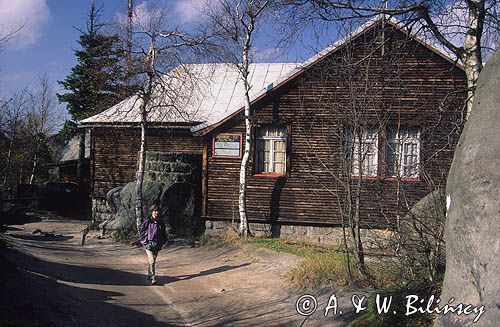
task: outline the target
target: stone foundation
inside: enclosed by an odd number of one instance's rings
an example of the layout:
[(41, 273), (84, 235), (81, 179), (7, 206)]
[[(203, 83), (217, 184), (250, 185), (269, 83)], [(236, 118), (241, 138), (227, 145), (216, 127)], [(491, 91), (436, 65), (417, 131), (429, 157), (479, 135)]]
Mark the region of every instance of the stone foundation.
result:
[[(286, 225), (276, 225), (261, 223), (250, 223), (250, 229), (253, 234), (258, 237), (278, 237), (310, 244), (341, 248), (343, 237), (342, 228), (338, 227), (302, 226)], [(369, 229), (362, 229), (361, 233), (364, 249), (378, 249), (387, 247), (392, 233), (390, 230)], [(238, 226), (238, 222), (224, 221), (207, 220), (205, 224), (205, 235), (210, 236), (218, 236), (233, 235), (237, 234)], [(352, 242), (348, 238), (348, 244)]]

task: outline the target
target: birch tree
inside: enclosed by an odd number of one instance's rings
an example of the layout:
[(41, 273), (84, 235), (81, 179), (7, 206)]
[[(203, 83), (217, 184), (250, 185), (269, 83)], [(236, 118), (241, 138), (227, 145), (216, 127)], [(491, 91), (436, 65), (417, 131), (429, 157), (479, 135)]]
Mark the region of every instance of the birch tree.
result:
[[(370, 1), (322, 0), (283, 0), (284, 4), (289, 7), (293, 18), (301, 22), (318, 19), (325, 21), (342, 21), (350, 19), (363, 19), (382, 14), (398, 18), (405, 26), (422, 35), (437, 42), (447, 51), (453, 54), (463, 65), (466, 73), (468, 84), (467, 112), (470, 113), (474, 93), (478, 76), (483, 67), (483, 54), (493, 52), (497, 46), (500, 29), (500, 20), (498, 14), (500, 8), (497, 0), (475, 0), (435, 1), (420, 0), (412, 1), (390, 1), (384, 0)], [(482, 42), (485, 37), (490, 38), (486, 44)]]
[[(0, 144), (2, 155), (0, 162), (1, 189), (7, 191), (14, 190), (17, 183), (26, 183), (33, 184), (39, 180), (45, 180), (47, 171), (41, 169), (43, 165), (51, 161), (49, 146), (49, 137), (54, 135), (62, 122), (62, 118), (55, 105), (56, 99), (53, 87), (46, 76), (42, 75), (37, 80), (35, 86), (27, 87), (20, 91), (16, 92), (8, 99), (0, 99), (0, 130), (6, 137), (6, 141), (2, 140), (4, 144)], [(41, 175), (43, 171), (45, 176)]]
[(140, 117), (140, 148), (139, 148), (135, 190), (136, 198), (134, 205), (137, 231), (144, 218), (144, 209), (143, 189), (147, 148), (148, 144), (147, 132), (149, 124), (149, 114), (155, 110), (157, 120), (159, 111), (161, 108), (161, 116), (168, 117), (175, 109), (173, 99), (179, 97), (180, 89), (171, 89), (169, 83), (164, 80), (167, 73), (180, 66), (189, 55), (198, 52), (197, 48), (206, 43), (207, 36), (202, 33), (196, 36), (181, 32), (178, 28), (172, 28), (168, 26), (166, 12), (145, 2), (141, 11), (133, 10), (132, 24), (128, 21), (125, 28), (126, 33), (126, 44), (130, 46), (129, 53), (131, 61), (136, 63), (128, 67), (128, 73), (132, 84), (139, 86), (135, 97)]
[(49, 135), (54, 134), (61, 120), (61, 116), (57, 113), (55, 106), (56, 102), (56, 96), (52, 86), (48, 80), (47, 76), (43, 75), (38, 78), (37, 86), (30, 91), (28, 103), (28, 111), (26, 121), (27, 131), (31, 137), (31, 144), (32, 150), (30, 175), (28, 183), (33, 184), (35, 180), (38, 167), (41, 155), (47, 155), (46, 151), (41, 151)]
[(22, 90), (14, 93), (10, 99), (2, 99), (0, 121), (0, 130), (7, 137), (6, 152), (2, 157), (4, 162), (2, 166), (2, 189), (6, 189), (10, 186), (10, 178), (12, 174), (12, 170), (11, 168), (13, 163), (14, 151), (20, 137), (22, 127), (26, 118), (28, 99), (28, 94), (26, 90)]
[(208, 10), (209, 6), (206, 4), (208, 16), (211, 22), (219, 32), (221, 48), (223, 49), (223, 53), (224, 59), (228, 60), (235, 65), (239, 72), (244, 89), (244, 109), (245, 131), (245, 145), (240, 167), (239, 182), (238, 211), (240, 220), (239, 225), (239, 234), (244, 237), (250, 235), (246, 202), (247, 202), (247, 171), (253, 139), (253, 115), (250, 98), (251, 84), (249, 67), (252, 61), (252, 49), (256, 31), (266, 12), (273, 2), (272, 0), (221, 0), (215, 6), (215, 10)]

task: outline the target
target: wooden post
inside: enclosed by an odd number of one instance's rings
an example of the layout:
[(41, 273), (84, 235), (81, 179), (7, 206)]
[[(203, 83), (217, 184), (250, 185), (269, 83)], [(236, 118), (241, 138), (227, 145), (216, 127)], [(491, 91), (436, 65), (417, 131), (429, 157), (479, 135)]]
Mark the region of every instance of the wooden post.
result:
[(201, 191), (202, 201), (202, 216), (206, 216), (208, 212), (208, 198), (207, 200), (208, 190), (208, 149), (207, 142), (204, 142), (203, 146), (202, 159), (202, 187)]

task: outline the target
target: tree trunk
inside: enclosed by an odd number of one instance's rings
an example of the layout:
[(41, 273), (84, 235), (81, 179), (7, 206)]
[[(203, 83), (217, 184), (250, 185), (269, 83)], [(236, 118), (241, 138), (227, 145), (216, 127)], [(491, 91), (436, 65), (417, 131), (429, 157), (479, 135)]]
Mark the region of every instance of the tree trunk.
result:
[(247, 215), (246, 201), (247, 187), (247, 178), (246, 173), (249, 160), (250, 156), (251, 140), (251, 136), (252, 126), (250, 118), (250, 102), (249, 97), (247, 92), (245, 96), (245, 129), (246, 133), (245, 140), (245, 147), (240, 169), (240, 176), (239, 199), (239, 211), (240, 221), (239, 232), (241, 236), (246, 237), (249, 235), (249, 227)]
[[(248, 63), (247, 59), (244, 59), (244, 65), (246, 66), (243, 73), (245, 92), (245, 133), (246, 131), (244, 152), (240, 168), (240, 176), (239, 199), (239, 209), (240, 223), (239, 230), (240, 236), (247, 237), (250, 233), (246, 206), (247, 184), (247, 178), (246, 173), (250, 156), (251, 143), (252, 139), (252, 128), (251, 113), (249, 93), (250, 87), (248, 79)], [(247, 58), (247, 54), (245, 54), (243, 58)]]
[(464, 65), (468, 84), (468, 94), (466, 106), (467, 108), (467, 117), (469, 116), (472, 106), (473, 98), (479, 74), (483, 68), (481, 50), (481, 36), (483, 32), (484, 23), (486, 11), (485, 12), (484, 1), (480, 0), (468, 0), (469, 13), (468, 22), (469, 23), (468, 30), (465, 37), (463, 51), (462, 55), (460, 57)]
[(145, 108), (145, 100), (141, 106), (141, 135), (140, 148), (138, 162), (138, 167), (136, 179), (136, 184), (135, 188), (136, 200), (135, 205), (136, 223), (137, 231), (139, 231), (139, 228), (144, 218), (143, 215), (143, 195), (142, 190), (144, 178), (145, 169), (146, 153), (147, 143), (146, 136), (146, 132), (147, 114)]
[(7, 184), (7, 183), (10, 167), (11, 160), (12, 154), (12, 150), (14, 137), (13, 135), (10, 141), (7, 155), (7, 159), (4, 174), (3, 182), (3, 186), (4, 188)]
[(79, 186), (82, 187), (84, 175), (83, 171), (85, 156), (85, 129), (82, 129), (79, 134), (79, 148), (78, 152), (77, 169), (77, 181)]
[(350, 265), (350, 256), (349, 252), (348, 245), (347, 233), (345, 223), (345, 214), (341, 206), (339, 206), (340, 210), (342, 233), (342, 244), (344, 252), (344, 256), (346, 268), (347, 277), (348, 277), (349, 284), (353, 285), (353, 280), (352, 273)]
[(154, 33), (151, 37), (151, 42), (147, 57), (147, 82), (146, 87), (141, 96), (142, 100), (140, 105), (141, 121), (141, 141), (138, 161), (139, 161), (136, 179), (136, 188), (135, 186), (136, 201), (135, 205), (136, 223), (137, 230), (139, 233), (139, 227), (144, 219), (143, 214), (143, 195), (142, 191), (144, 178), (147, 146), (147, 136), (146, 132), (147, 126), (147, 122), (148, 106), (150, 102), (153, 91), (154, 76), (156, 71), (155, 67), (156, 45), (156, 36)]
[(252, 118), (251, 105), (249, 93), (251, 87), (249, 79), (249, 54), (254, 24), (253, 18), (252, 17), (246, 29), (245, 43), (244, 43), (242, 51), (242, 65), (241, 70), (245, 91), (245, 108), (244, 112), (245, 118), (245, 147), (240, 169), (239, 203), (239, 209), (240, 223), (239, 230), (240, 236), (247, 237), (250, 233), (248, 220), (246, 203), (247, 187), (247, 178), (246, 173), (250, 156), (250, 153), (252, 141)]
[(35, 144), (34, 153), (32, 163), (31, 172), (29, 180), (29, 184), (33, 184), (34, 180), (35, 180), (36, 170), (38, 164), (38, 160), (39, 144), (40, 142), (37, 135), (34, 140)]
[(366, 278), (367, 274), (364, 259), (364, 252), (360, 232), (360, 189), (361, 185), (358, 185), (358, 189), (356, 193), (355, 207), (354, 228), (353, 239), (354, 237), (354, 249), (356, 260), (358, 273), (360, 278)]
[(362, 151), (363, 133), (359, 127), (355, 127), (355, 131), (353, 135), (354, 138), (358, 138), (359, 142), (357, 157), (358, 157), (358, 174), (356, 184), (356, 188), (353, 200), (352, 195), (352, 188), (350, 191), (351, 196), (349, 200), (351, 208), (354, 204), (354, 210), (351, 209), (351, 213), (350, 219), (352, 220), (351, 229), (351, 234), (353, 245), (353, 253), (356, 261), (356, 265), (359, 277), (363, 279), (367, 277), (367, 274), (364, 262), (364, 253), (360, 233), (360, 221), (361, 189), (362, 185), (361, 184), (363, 173), (362, 159), (365, 155)]
[(37, 147), (36, 149), (33, 158), (32, 165), (32, 169), (29, 181), (29, 184), (33, 184), (35, 177), (37, 164), (38, 162)]

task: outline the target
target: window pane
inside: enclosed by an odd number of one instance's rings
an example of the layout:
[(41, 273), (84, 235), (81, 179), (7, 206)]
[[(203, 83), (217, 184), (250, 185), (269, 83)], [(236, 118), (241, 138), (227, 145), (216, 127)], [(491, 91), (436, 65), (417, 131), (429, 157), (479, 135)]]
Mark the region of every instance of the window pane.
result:
[(275, 151), (284, 152), (285, 150), (285, 142), (281, 141), (275, 141), (274, 143), (275, 149), (274, 149)]
[(351, 161), (350, 163), (351, 171), (351, 175), (356, 176), (377, 176), (378, 158), (378, 131), (375, 129), (370, 129), (359, 132), (356, 132), (352, 129), (348, 131), (347, 151), (353, 151), (346, 153), (346, 158)]
[(270, 160), (270, 151), (265, 151), (264, 154), (264, 161), (265, 161), (269, 162)]
[(274, 161), (277, 162), (284, 162), (285, 160), (285, 153), (279, 152), (275, 152), (274, 155)]
[(285, 173), (285, 164), (283, 163), (275, 163), (274, 166), (274, 172), (277, 173)]
[(420, 133), (418, 129), (414, 128), (400, 128), (402, 129), (388, 132), (387, 135), (386, 161), (387, 167), (387, 175), (395, 177), (418, 177), (418, 165), (420, 156), (419, 151)]

